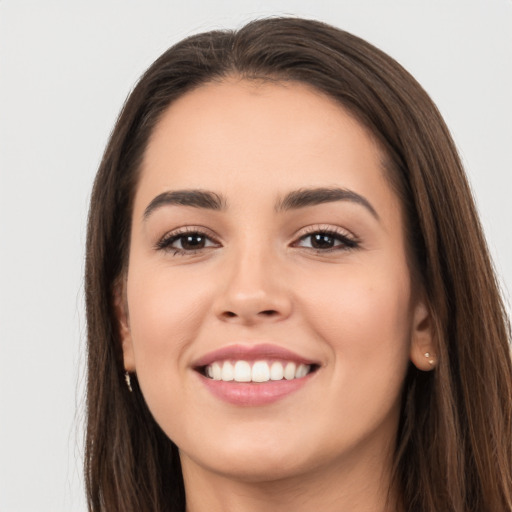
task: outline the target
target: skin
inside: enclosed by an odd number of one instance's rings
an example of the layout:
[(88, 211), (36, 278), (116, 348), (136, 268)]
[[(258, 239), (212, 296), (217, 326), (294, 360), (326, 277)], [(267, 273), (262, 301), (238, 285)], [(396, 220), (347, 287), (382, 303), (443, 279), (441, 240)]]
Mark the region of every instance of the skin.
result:
[[(386, 507), (403, 380), (410, 361), (424, 371), (432, 368), (424, 354), (433, 353), (429, 314), (418, 287), (412, 284), (407, 259), (401, 206), (384, 173), (382, 151), (367, 131), (337, 103), (305, 85), (249, 81), (233, 78), (203, 86), (173, 102), (156, 127), (146, 151), (135, 197), (128, 270), (117, 304), (126, 370), (136, 372), (142, 391), (155, 420), (180, 449), (189, 512), (216, 511), (372, 511), (397, 510), (399, 499), (395, 489)], [(270, 405), (243, 408), (220, 400), (207, 390), (191, 363), (205, 354), (233, 343), (272, 343), (318, 362), (320, 368), (300, 390)], [(312, 187), (342, 187), (365, 197), (377, 214), (355, 201), (334, 201), (286, 211), (276, 211), (275, 202), (291, 191)], [(145, 217), (145, 209), (160, 193), (185, 189), (209, 190), (224, 196), (227, 207), (222, 211), (179, 205), (160, 205)], [(197, 252), (174, 253), (183, 246), (183, 237), (164, 249), (156, 247), (163, 238), (186, 226), (209, 236), (207, 244)], [(335, 250), (314, 249), (310, 234), (334, 230), (358, 245), (350, 248), (334, 237)]]

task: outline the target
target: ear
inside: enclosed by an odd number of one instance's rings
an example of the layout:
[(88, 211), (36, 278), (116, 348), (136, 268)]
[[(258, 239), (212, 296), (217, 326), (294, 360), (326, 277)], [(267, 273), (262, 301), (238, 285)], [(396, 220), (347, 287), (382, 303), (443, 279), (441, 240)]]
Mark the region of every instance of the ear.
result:
[(433, 339), (433, 325), (432, 316), (429, 308), (424, 300), (419, 300), (414, 308), (410, 352), (410, 359), (415, 366), (420, 370), (425, 371), (430, 371), (434, 369), (437, 363), (437, 357)]
[(119, 337), (122, 347), (124, 366), (125, 370), (129, 372), (135, 372), (135, 362), (133, 346), (130, 327), (126, 295), (126, 283), (125, 278), (120, 278), (114, 287), (113, 299), (114, 305), (114, 310), (117, 322)]

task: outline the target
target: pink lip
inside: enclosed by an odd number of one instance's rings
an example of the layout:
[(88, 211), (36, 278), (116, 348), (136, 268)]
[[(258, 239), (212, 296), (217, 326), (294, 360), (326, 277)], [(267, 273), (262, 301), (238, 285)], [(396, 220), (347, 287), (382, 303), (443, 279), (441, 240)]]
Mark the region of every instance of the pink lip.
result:
[(209, 391), (215, 396), (228, 403), (239, 406), (261, 406), (273, 403), (287, 396), (300, 389), (310, 381), (317, 373), (309, 373), (306, 377), (298, 379), (275, 381), (270, 381), (263, 383), (249, 383), (227, 382), (210, 379), (198, 373), (198, 376)]
[[(299, 390), (311, 380), (317, 372), (309, 373), (306, 377), (290, 380), (270, 381), (262, 383), (241, 383), (233, 381), (227, 382), (212, 379), (205, 376), (201, 373), (196, 372), (201, 381), (213, 395), (228, 403), (239, 406), (261, 406), (273, 403)], [(309, 365), (318, 364), (282, 347), (270, 344), (244, 345), (237, 344), (225, 347), (211, 352), (203, 356), (193, 363), (193, 368), (197, 370), (211, 364), (216, 361), (229, 360), (242, 360), (249, 361), (274, 359), (294, 362), (298, 364), (305, 364)]]
[(236, 344), (221, 348), (206, 354), (193, 363), (193, 368), (198, 368), (206, 366), (216, 361), (227, 360), (240, 360), (251, 361), (269, 359), (276, 359), (290, 361), (300, 364), (317, 364), (316, 362), (307, 359), (285, 348), (270, 344), (244, 345)]

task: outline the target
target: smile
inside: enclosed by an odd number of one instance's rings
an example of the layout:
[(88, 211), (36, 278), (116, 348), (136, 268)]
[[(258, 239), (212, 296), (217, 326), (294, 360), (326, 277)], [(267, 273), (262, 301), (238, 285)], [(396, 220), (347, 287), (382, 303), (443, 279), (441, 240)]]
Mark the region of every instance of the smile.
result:
[(228, 382), (233, 381), (242, 383), (249, 382), (262, 383), (270, 381), (275, 381), (299, 379), (304, 377), (312, 371), (314, 365), (298, 364), (291, 361), (272, 361), (260, 360), (252, 362), (243, 360), (235, 361), (217, 361), (210, 365), (207, 365), (204, 369), (204, 375), (213, 380)]
[(317, 362), (304, 358), (285, 348), (268, 344), (257, 345), (231, 345), (212, 352), (202, 357), (194, 363), (193, 367), (205, 387), (217, 398), (236, 406), (261, 406), (269, 404), (281, 399), (304, 387), (314, 376), (321, 365)]

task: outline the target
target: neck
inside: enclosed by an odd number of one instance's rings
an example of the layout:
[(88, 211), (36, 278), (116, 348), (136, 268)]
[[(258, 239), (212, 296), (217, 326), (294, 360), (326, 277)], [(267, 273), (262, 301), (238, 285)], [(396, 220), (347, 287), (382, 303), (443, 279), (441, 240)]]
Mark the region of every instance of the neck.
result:
[(309, 512), (313, 510), (321, 510), (325, 512), (397, 512), (401, 510), (397, 492), (390, 491), (391, 481), (390, 457), (372, 455), (365, 460), (359, 457), (356, 462), (346, 460), (342, 462), (302, 474), (267, 481), (263, 478), (240, 479), (232, 475), (222, 475), (196, 465), (182, 453), (182, 463), (187, 502), (187, 512), (266, 512), (270, 510), (277, 512)]

